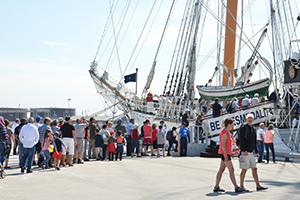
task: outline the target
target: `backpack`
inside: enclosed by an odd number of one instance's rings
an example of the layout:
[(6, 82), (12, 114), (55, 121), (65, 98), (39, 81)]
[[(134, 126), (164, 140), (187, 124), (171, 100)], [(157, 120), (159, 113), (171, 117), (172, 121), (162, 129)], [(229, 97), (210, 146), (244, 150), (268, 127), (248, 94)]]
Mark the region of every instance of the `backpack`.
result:
[(240, 131), (244, 126), (244, 125), (243, 123), (237, 131), (236, 136), (236, 140), (235, 138), (236, 142), (236, 145), (240, 148), (241, 147), (240, 144), (241, 146), (240, 137)]
[(231, 100), (229, 104), (227, 104), (226, 109), (227, 112), (230, 113), (233, 111), (232, 105), (232, 101)]
[(169, 140), (173, 139), (172, 138), (172, 136), (173, 130), (169, 130), (166, 135), (166, 139)]

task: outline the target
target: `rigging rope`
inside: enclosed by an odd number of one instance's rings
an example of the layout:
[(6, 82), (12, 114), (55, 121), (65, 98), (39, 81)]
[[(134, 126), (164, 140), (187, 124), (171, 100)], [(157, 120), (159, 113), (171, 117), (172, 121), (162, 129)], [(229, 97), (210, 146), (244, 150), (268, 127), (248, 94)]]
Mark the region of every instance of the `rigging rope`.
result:
[[(168, 74), (166, 83), (165, 84), (164, 88), (163, 95), (165, 95), (166, 90), (172, 67), (176, 52), (177, 52), (178, 44), (180, 38), (180, 34), (182, 30), (182, 26), (184, 26), (184, 16), (186, 15), (187, 9), (187, 8), (189, 1), (187, 1), (186, 4), (183, 16), (181, 22), (177, 38), (175, 46), (172, 57), (170, 65)], [(171, 87), (173, 81), (174, 75), (176, 68), (176, 64), (175, 62), (174, 71), (171, 79), (171, 83), (170, 84), (168, 93), (170, 93)], [(180, 48), (181, 44), (182, 38), (181, 38), (179, 46)]]
[(138, 44), (145, 29), (145, 27), (146, 27), (150, 17), (157, 1), (158, 0), (155, 0), (151, 8), (150, 13), (149, 13), (145, 23), (140, 34), (138, 39), (136, 43), (132, 53), (126, 66), (122, 74), (121, 78), (119, 82), (121, 82), (126, 71), (133, 56)]
[[(172, 82), (173, 84), (173, 79), (175, 75), (176, 71), (176, 68), (178, 71), (175, 79), (175, 83), (174, 83), (172, 95), (174, 95), (177, 83), (178, 76), (179, 72), (179, 64), (177, 64), (181, 62), (181, 58), (179, 58), (181, 54), (180, 55), (183, 40), (185, 32), (186, 25), (190, 14), (189, 14), (191, 10), (191, 2), (193, 0), (187, 1), (186, 6), (187, 7), (188, 5), (186, 12), (183, 17), (184, 22), (184, 26), (182, 30), (182, 33), (179, 46), (177, 52), (177, 54), (174, 68), (170, 85), (169, 86), (169, 93), (171, 92)], [(178, 69), (177, 67), (178, 65)]]
[(161, 2), (157, 11), (152, 22), (146, 35), (140, 48), (136, 56), (135, 55), (135, 59), (132, 64), (130, 69), (129, 70), (130, 72), (138, 58), (139, 55), (141, 51), (142, 50), (145, 43), (151, 30), (153, 25), (154, 25), (154, 23), (156, 20), (158, 14), (162, 5), (163, 1), (164, 0), (161, 0)]
[[(107, 32), (108, 27), (109, 27), (110, 22), (109, 18), (110, 20), (110, 15), (111, 9), (108, 15), (104, 29), (99, 43), (98, 46), (96, 54), (94, 58), (95, 61), (97, 57), (101, 46), (105, 36)], [(115, 8), (115, 10), (119, 1), (120, 0), (118, 0), (117, 1)], [(114, 5), (114, 0), (113, 3)]]
[[(121, 74), (122, 72), (122, 71), (120, 59), (118, 50), (117, 41), (115, 30), (113, 17), (111, 13), (112, 25), (113, 29), (113, 33), (115, 42), (116, 52), (118, 60), (119, 67), (120, 71)], [(109, 0), (110, 6), (111, 4), (111, 0)], [(112, 10), (112, 7), (111, 8)]]
[[(135, 6), (132, 14), (130, 18), (129, 23), (128, 23), (123, 35), (123, 36), (119, 44), (119, 48), (121, 47), (127, 32), (130, 25), (133, 17), (134, 15), (139, 2), (139, 0), (138, 0)], [(109, 71), (113, 64), (113, 62), (111, 62), (111, 63), (107, 70)], [(114, 60), (116, 56), (115, 54), (113, 60)]]
[[(113, 54), (115, 47), (117, 52), (117, 41), (119, 37), (121, 31), (124, 23), (124, 21), (126, 18), (126, 17), (128, 10), (129, 6), (130, 6), (131, 0), (128, 0), (127, 4), (129, 5), (126, 6), (125, 7), (124, 17), (122, 14), (120, 18), (120, 19), (122, 18), (121, 24), (116, 38), (115, 43), (112, 49), (106, 65), (106, 69), (108, 68), (110, 61), (111, 58)], [(114, 60), (115, 59), (113, 59), (112, 64)], [(114, 54), (117, 55), (118, 57), (118, 54)], [(120, 46), (119, 47), (120, 49)]]

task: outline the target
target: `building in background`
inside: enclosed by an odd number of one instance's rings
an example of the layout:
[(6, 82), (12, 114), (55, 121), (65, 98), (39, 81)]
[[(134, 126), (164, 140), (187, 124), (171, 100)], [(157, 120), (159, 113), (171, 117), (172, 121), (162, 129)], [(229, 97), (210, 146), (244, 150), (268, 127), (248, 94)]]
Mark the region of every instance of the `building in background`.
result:
[(58, 119), (60, 117), (66, 118), (64, 117), (69, 116), (75, 116), (76, 110), (75, 108), (61, 108), (52, 107), (48, 108), (30, 108), (30, 116), (35, 117), (38, 115), (42, 117), (42, 118), (49, 117), (52, 119)]
[(0, 110), (0, 116), (3, 116), (4, 119), (8, 119), (10, 121), (15, 121), (16, 118), (27, 118), (27, 114), (29, 111), (28, 109), (24, 108), (13, 108), (5, 107), (1, 107)]

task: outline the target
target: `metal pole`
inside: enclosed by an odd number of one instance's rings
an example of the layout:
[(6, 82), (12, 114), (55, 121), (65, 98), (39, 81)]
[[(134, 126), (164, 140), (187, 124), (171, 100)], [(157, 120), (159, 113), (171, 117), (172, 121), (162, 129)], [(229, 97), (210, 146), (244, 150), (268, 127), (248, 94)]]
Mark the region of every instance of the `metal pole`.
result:
[(70, 104), (71, 98), (67, 99), (68, 101), (68, 108), (70, 108)]
[(137, 90), (138, 76), (138, 68), (136, 68), (136, 85), (135, 94), (137, 94)]

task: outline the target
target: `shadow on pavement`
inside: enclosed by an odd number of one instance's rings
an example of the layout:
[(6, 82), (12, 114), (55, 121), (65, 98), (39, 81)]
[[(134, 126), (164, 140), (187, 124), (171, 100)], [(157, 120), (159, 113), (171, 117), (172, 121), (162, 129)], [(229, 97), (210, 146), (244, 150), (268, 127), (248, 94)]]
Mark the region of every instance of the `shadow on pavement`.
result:
[(237, 193), (233, 192), (229, 191), (231, 192), (215, 192), (207, 193), (206, 196), (211, 196), (209, 197), (218, 196), (225, 196), (223, 195), (237, 196), (239, 195), (252, 193), (252, 191), (248, 192)]

